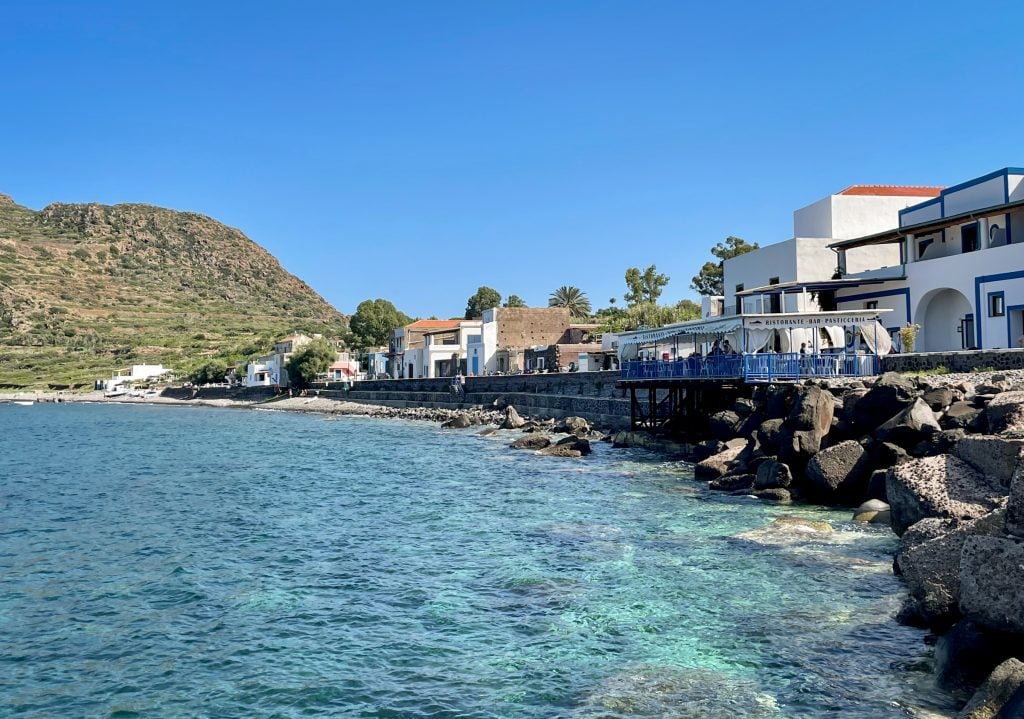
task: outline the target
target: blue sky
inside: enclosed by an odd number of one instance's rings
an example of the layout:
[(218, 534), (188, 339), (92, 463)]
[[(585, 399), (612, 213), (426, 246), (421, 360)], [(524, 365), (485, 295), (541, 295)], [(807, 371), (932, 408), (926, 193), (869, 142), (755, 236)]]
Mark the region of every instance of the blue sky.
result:
[(35, 209), (55, 201), (143, 202), (204, 213), (244, 231), (345, 313), (367, 298), (386, 297), (410, 315), (459, 316), (469, 295), (482, 283), (540, 306), (559, 284), (579, 285), (599, 308), (624, 293), (624, 270), (653, 263), (672, 278), (662, 299), (694, 297), (688, 284), (714, 244), (731, 233), (765, 245), (791, 236), (791, 211), (853, 183), (952, 184), (1007, 165), (1024, 165), (1021, 128), (1024, 98), (1016, 83), (1024, 9), (1022, 3), (882, 2), (693, 3), (644, 1), (304, 3), (258, 2), (0, 2), (0, 65), (4, 68), (0, 110), (0, 191)]

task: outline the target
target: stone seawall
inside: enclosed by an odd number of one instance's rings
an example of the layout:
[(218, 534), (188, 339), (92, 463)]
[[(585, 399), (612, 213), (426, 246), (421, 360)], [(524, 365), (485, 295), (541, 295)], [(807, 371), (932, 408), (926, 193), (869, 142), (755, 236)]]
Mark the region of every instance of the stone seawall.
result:
[(326, 395), (355, 402), (393, 407), (462, 408), (477, 405), (490, 406), (500, 399), (516, 407), (524, 414), (540, 419), (580, 416), (594, 424), (610, 429), (623, 429), (629, 426), (629, 401), (624, 391), (616, 388), (618, 372), (573, 373), (470, 377), (465, 378), (465, 398), (452, 395), (450, 378), (399, 380), (377, 380), (356, 383), (349, 393), (329, 390)]
[(985, 369), (1003, 370), (1024, 368), (1024, 349), (998, 349), (994, 350), (978, 350), (947, 352), (937, 352), (889, 355), (882, 357), (882, 371), (902, 372), (925, 371), (943, 367), (954, 373), (973, 372)]
[(247, 402), (256, 402), (269, 399), (275, 395), (273, 387), (253, 387), (249, 388), (231, 387), (204, 387), (200, 388), (188, 387), (167, 387), (161, 393), (162, 397), (180, 400), (191, 400), (196, 399), (205, 400), (224, 399)]

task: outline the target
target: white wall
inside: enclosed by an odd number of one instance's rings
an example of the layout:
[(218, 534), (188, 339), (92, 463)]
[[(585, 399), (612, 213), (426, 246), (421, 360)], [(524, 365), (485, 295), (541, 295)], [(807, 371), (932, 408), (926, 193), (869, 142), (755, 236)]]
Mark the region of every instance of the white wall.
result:
[[(937, 296), (936, 290), (952, 288), (968, 299), (976, 321), (982, 328), (984, 348), (1007, 347), (1007, 317), (988, 318), (987, 296), (989, 292), (1005, 291), (1005, 307), (1024, 304), (1024, 277), (982, 281), (979, 286), (981, 307), (976, 307), (975, 280), (980, 277), (1024, 271), (1024, 243), (1002, 246), (930, 261), (907, 264), (907, 281), (910, 288), (914, 320), (919, 323), (930, 315), (927, 305), (929, 300)], [(943, 327), (933, 331), (933, 337), (953, 338), (948, 327), (954, 326), (960, 317), (945, 317), (942, 321)], [(956, 343), (943, 349), (959, 349), (959, 335), (956, 335)], [(928, 334), (929, 327), (923, 327), (922, 335)], [(935, 342), (929, 340), (927, 346), (934, 346)]]
[(876, 234), (899, 226), (899, 211), (931, 198), (924, 196), (913, 197), (903, 196), (845, 195), (833, 195), (831, 199), (832, 203), (832, 238), (837, 239), (851, 239)]
[(1024, 174), (1009, 173), (1008, 176), (1008, 202), (1024, 200)]
[(811, 238), (799, 237), (795, 240), (796, 244), (797, 270), (796, 277), (797, 281), (815, 281), (832, 279), (837, 267), (837, 256), (835, 252), (827, 247), (831, 240), (827, 238)]
[(781, 283), (797, 280), (796, 239), (792, 239), (776, 243), (728, 260), (724, 261), (724, 286), (725, 304), (727, 308), (735, 304), (735, 285), (743, 283), (745, 291), (767, 285), (771, 277), (778, 277)]
[(934, 201), (929, 201), (927, 205), (904, 213), (900, 218), (900, 222), (898, 226), (906, 226), (934, 220), (941, 219), (942, 215), (942, 208), (940, 198), (934, 198)]
[(793, 214), (793, 222), (794, 236), (801, 237), (831, 237), (833, 223), (832, 216), (832, 195), (797, 210)]
[(1004, 176), (999, 175), (984, 182), (951, 192), (947, 191), (943, 195), (944, 213), (946, 217), (977, 209), (994, 206), (1004, 202), (1005, 195)]

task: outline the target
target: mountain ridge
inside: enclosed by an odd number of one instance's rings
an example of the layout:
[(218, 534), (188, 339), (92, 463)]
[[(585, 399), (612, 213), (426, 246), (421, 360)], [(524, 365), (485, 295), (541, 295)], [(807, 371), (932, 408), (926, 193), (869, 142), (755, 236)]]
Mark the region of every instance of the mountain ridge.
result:
[(51, 203), (37, 211), (17, 204), (10, 196), (0, 194), (0, 386), (84, 385), (118, 367), (136, 363), (161, 363), (181, 369), (212, 355), (233, 361), (266, 351), (276, 336), (296, 330), (340, 336), (347, 330), (347, 319), (303, 281), (285, 270), (274, 256), (238, 230), (200, 213), (168, 209), (145, 203)]

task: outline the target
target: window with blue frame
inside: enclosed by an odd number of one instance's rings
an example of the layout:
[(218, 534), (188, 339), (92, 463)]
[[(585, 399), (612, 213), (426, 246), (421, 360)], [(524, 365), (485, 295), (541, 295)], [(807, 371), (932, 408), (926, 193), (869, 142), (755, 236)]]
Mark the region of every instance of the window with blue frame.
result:
[(1001, 317), (1005, 316), (1005, 293), (1001, 291), (997, 292), (992, 292), (988, 293), (988, 317)]

